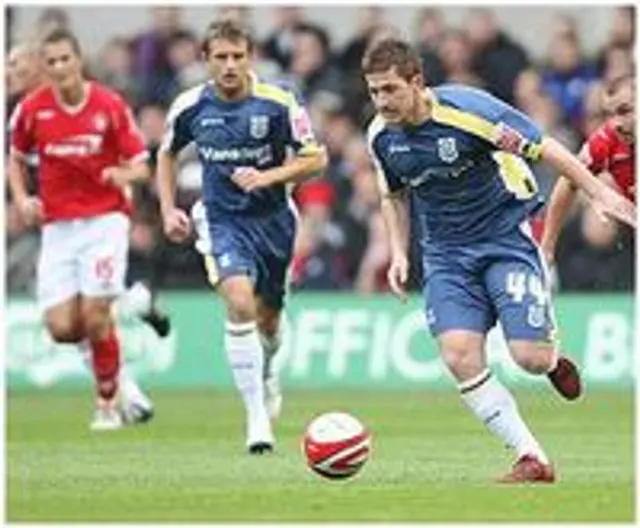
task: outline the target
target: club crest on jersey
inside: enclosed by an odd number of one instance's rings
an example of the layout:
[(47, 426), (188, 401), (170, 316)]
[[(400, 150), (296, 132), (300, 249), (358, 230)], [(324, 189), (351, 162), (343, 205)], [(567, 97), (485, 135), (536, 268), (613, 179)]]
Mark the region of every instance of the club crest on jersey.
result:
[(437, 143), (438, 147), (438, 154), (441, 160), (447, 163), (451, 163), (457, 159), (459, 155), (455, 138), (453, 137), (449, 137), (445, 138), (439, 138)]
[(97, 132), (103, 132), (106, 130), (107, 126), (107, 118), (104, 114), (100, 113), (96, 113), (98, 114), (95, 114), (92, 121), (95, 128)]
[(250, 133), (253, 138), (257, 139), (261, 139), (265, 138), (268, 134), (269, 130), (269, 116), (252, 116), (250, 119)]

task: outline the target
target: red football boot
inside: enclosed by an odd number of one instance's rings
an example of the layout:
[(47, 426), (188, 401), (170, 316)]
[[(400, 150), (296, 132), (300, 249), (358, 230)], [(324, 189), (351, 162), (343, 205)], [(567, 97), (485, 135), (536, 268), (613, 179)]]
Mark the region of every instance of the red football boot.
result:
[(510, 473), (496, 480), (498, 483), (509, 484), (532, 483), (538, 482), (545, 483), (551, 483), (555, 482), (555, 472), (552, 464), (543, 464), (539, 459), (532, 455), (527, 454), (520, 457), (515, 463)]
[(568, 400), (574, 400), (578, 398), (582, 392), (580, 375), (576, 366), (571, 360), (564, 356), (559, 356), (556, 368), (547, 375), (553, 386), (561, 396)]

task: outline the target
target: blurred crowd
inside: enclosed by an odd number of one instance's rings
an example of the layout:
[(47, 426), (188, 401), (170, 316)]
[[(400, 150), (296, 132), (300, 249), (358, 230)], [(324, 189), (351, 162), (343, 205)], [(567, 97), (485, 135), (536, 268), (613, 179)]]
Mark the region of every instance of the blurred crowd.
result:
[[(359, 67), (364, 50), (372, 39), (399, 31), (387, 23), (383, 8), (360, 7), (359, 27), (343, 48), (334, 47), (329, 29), (315, 24), (302, 7), (272, 7), (275, 30), (256, 46), (256, 71), (266, 79), (284, 78), (295, 85), (307, 103), (320, 140), (327, 146), (331, 162), (324, 178), (310, 181), (297, 188), (295, 197), (302, 214), (292, 270), (292, 287), (301, 290), (353, 289), (366, 293), (384, 289), (389, 252), (380, 215), (375, 180), (363, 133), (373, 113)], [(472, 8), (461, 27), (451, 27), (446, 21), (446, 9), (419, 8), (412, 30), (414, 42), (421, 54), (428, 85), (455, 82), (481, 87), (526, 112), (550, 134), (576, 152), (584, 139), (606, 118), (601, 102), (603, 81), (633, 71), (634, 19), (633, 7), (612, 7), (613, 20), (606, 44), (594, 57), (583, 53), (584, 35), (572, 17), (560, 14), (542, 37), (548, 42), (546, 59), (534, 62), (527, 51), (489, 9)], [(206, 67), (200, 60), (200, 36), (183, 23), (181, 7), (150, 7), (148, 29), (138, 34), (113, 36), (96, 56), (85, 56), (88, 74), (121, 92), (133, 107), (152, 154), (157, 150), (168, 106), (177, 93), (207, 79)], [(557, 265), (559, 288), (564, 291), (627, 290), (633, 288), (633, 236), (614, 222), (602, 223), (586, 204), (579, 201), (561, 237)], [(131, 235), (131, 280), (144, 279), (161, 288), (202, 287), (206, 281), (200, 258), (191, 247), (172, 245), (163, 238), (154, 182), (135, 189), (136, 208)], [(8, 291), (31, 291), (39, 242), (39, 232), (25, 227), (7, 197), (6, 211)], [(8, 113), (39, 74), (36, 55), (25, 51), (8, 57), (6, 102)], [(187, 209), (199, 197), (201, 173), (194, 152), (185, 152), (181, 159), (178, 183), (178, 203)], [(53, 7), (43, 11), (33, 35), (41, 35), (55, 27), (70, 25), (67, 11)], [(250, 7), (218, 7), (218, 15), (236, 18), (255, 26)], [(539, 163), (534, 169), (543, 193), (548, 194), (556, 176), (549, 167)]]

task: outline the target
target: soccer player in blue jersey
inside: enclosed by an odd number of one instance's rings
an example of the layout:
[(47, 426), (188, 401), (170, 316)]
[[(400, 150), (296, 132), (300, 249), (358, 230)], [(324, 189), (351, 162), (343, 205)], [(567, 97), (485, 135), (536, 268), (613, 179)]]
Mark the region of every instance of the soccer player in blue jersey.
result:
[(291, 259), (296, 226), (296, 217), (287, 186), (322, 170), (326, 165), (326, 152), (315, 140), (306, 111), (291, 91), (260, 81), (251, 71), (252, 42), (249, 34), (234, 21), (222, 20), (210, 24), (203, 42), (203, 51), (211, 77), (210, 81), (186, 91), (175, 100), (168, 114), (166, 134), (158, 156), (158, 185), (165, 233), (173, 241), (184, 241), (193, 230), (189, 215), (175, 206), (175, 157), (187, 144), (195, 143), (203, 171), (203, 204), (194, 209), (198, 230), (197, 248), (203, 252), (209, 280), (225, 301), (227, 317), (224, 342), (230, 365), (246, 411), (246, 444), (251, 455), (273, 451), (274, 439), (270, 418), (278, 413), (280, 397), (270, 380), (270, 360), (279, 346), (279, 327), (285, 292), (288, 265)]
[(568, 358), (560, 355), (554, 335), (552, 308), (543, 260), (526, 221), (543, 204), (526, 161), (545, 160), (585, 192), (605, 212), (633, 226), (635, 219), (635, 206), (592, 175), (569, 151), (556, 141), (543, 135), (539, 127), (523, 114), (485, 92), (460, 85), (443, 85), (434, 89), (425, 88), (418, 55), (405, 42), (388, 38), (372, 45), (363, 58), (363, 69), (370, 94), (378, 114), (369, 126), (369, 146), (376, 166), (382, 208), (393, 253), (388, 275), (391, 291), (403, 297), (408, 271), (407, 248), (410, 226), (419, 234), (422, 249), (423, 277), (427, 324), (437, 340), (441, 356), (457, 382), (465, 405), (504, 443), (515, 450), (516, 461), (510, 473), (499, 480), (503, 482), (555, 481), (555, 471), (542, 448), (521, 418), (512, 394), (489, 372), (484, 355), (485, 334), (500, 321), (513, 359), (530, 374), (547, 375), (558, 392), (569, 401), (582, 393), (578, 370)]

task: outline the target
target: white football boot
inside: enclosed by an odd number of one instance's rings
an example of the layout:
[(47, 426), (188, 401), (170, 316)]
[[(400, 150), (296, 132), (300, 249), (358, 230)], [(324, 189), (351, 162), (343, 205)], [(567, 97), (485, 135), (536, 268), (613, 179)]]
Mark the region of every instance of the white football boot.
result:
[(135, 425), (150, 422), (154, 416), (154, 407), (152, 402), (142, 391), (135, 381), (129, 375), (126, 368), (122, 368), (119, 375), (120, 414), (123, 421), (126, 425)]
[(98, 399), (98, 403), (95, 411), (93, 420), (90, 425), (90, 430), (95, 431), (104, 431), (117, 430), (123, 427), (123, 423), (122, 418), (116, 403), (116, 398), (109, 401), (101, 399)]

